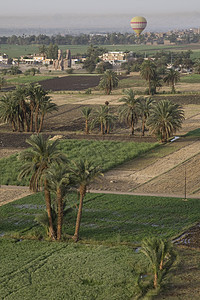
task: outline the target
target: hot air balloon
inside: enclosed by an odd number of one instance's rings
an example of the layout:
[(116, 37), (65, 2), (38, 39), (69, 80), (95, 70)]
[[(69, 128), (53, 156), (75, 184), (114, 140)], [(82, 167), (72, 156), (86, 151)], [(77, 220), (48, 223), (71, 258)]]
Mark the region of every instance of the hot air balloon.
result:
[(140, 16), (137, 16), (131, 19), (131, 26), (132, 28), (135, 32), (138, 37), (145, 28), (147, 24), (147, 22), (145, 18)]

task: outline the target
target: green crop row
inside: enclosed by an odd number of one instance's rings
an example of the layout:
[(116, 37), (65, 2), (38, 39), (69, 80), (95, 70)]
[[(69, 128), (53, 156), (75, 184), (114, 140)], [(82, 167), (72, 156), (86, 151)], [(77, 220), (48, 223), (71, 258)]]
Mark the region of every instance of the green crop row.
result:
[[(73, 140), (64, 140), (59, 143), (59, 148), (62, 152), (66, 154), (69, 160), (75, 160), (79, 158), (87, 158), (92, 161), (96, 165), (100, 165), (104, 171), (106, 171), (138, 156), (157, 146), (157, 143), (140, 143), (128, 142), (102, 141)], [(0, 184), (13, 185), (28, 185), (28, 181), (26, 180), (19, 181), (17, 178), (19, 173), (20, 167), (22, 163), (19, 159), (19, 154), (15, 154), (8, 158), (4, 158), (0, 160)]]

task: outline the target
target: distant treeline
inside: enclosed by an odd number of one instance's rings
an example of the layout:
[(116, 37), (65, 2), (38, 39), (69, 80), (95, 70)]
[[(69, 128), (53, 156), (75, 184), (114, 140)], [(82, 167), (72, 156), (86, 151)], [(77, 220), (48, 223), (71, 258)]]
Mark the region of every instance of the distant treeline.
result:
[(130, 44), (145, 43), (149, 42), (153, 44), (154, 41), (157, 41), (158, 44), (163, 44), (165, 39), (167, 39), (174, 43), (179, 44), (192, 43), (196, 43), (200, 41), (200, 35), (192, 32), (187, 34), (182, 35), (180, 40), (179, 34), (172, 33), (168, 35), (164, 33), (163, 37), (159, 37), (154, 33), (147, 34), (147, 33), (142, 34), (139, 38), (139, 42), (135, 35), (136, 34), (124, 33), (125, 34), (113, 32), (115, 33), (99, 34), (82, 34), (74, 36), (75, 35), (62, 35), (58, 34), (58, 35), (49, 36), (44, 34), (37, 35), (33, 35), (25, 36), (27, 35), (18, 36), (14, 35), (7, 37), (6, 36), (0, 37), (0, 44), (9, 44), (14, 45), (12, 44), (23, 45), (39, 44), (48, 45), (52, 44), (65, 45), (84, 45), (93, 44), (97, 45)]
[(96, 34), (97, 35), (81, 34), (76, 36), (72, 35), (61, 35), (59, 34), (54, 36), (50, 36), (42, 34), (38, 35), (39, 36), (34, 35), (26, 36), (27, 35), (18, 36), (14, 35), (7, 37), (6, 36), (0, 37), (0, 43), (3, 44), (16, 44), (20, 45), (41, 44), (48, 45), (52, 43), (53, 44), (66, 45), (86, 45), (90, 43), (98, 45), (103, 44), (107, 45), (112, 44), (130, 44), (138, 42), (134, 34), (109, 33), (104, 35), (100, 35)]

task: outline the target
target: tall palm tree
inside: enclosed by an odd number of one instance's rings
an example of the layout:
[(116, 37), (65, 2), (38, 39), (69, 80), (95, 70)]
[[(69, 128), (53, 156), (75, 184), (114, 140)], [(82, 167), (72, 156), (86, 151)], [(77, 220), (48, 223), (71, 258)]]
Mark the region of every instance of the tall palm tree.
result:
[(89, 124), (89, 119), (91, 115), (92, 109), (91, 107), (83, 107), (81, 110), (83, 117), (84, 115), (85, 121), (85, 133), (88, 134), (89, 134), (89, 126), (88, 122)]
[(42, 131), (44, 120), (46, 114), (51, 113), (54, 111), (58, 111), (58, 107), (57, 104), (53, 103), (51, 98), (48, 96), (46, 95), (41, 98), (40, 107), (40, 120), (39, 124), (38, 133), (40, 133)]
[(92, 162), (91, 162), (86, 159), (81, 159), (77, 162), (73, 163), (72, 173), (72, 177), (74, 181), (79, 187), (80, 199), (76, 222), (75, 231), (73, 238), (76, 243), (79, 239), (79, 233), (81, 221), (82, 214), (83, 202), (87, 189), (87, 188), (91, 182), (102, 175), (101, 171), (99, 166), (94, 166)]
[(144, 61), (141, 66), (140, 73), (141, 77), (147, 81), (148, 83), (149, 95), (151, 95), (152, 94), (151, 89), (151, 82), (155, 77), (156, 71), (156, 67), (154, 63), (150, 60), (146, 60), (148, 61)]
[(115, 72), (111, 70), (106, 70), (104, 74), (100, 81), (99, 86), (102, 89), (106, 91), (104, 92), (108, 95), (111, 94), (112, 90), (118, 86), (119, 78), (117, 76), (116, 72)]
[(169, 85), (171, 85), (171, 92), (174, 93), (175, 93), (175, 84), (180, 81), (180, 76), (179, 72), (174, 70), (175, 69), (169, 69), (167, 73), (163, 79), (163, 81), (167, 83)]
[(154, 76), (150, 83), (151, 87), (151, 94), (156, 94), (157, 92), (157, 88), (160, 89), (158, 88), (162, 87), (162, 79), (160, 75), (156, 72), (155, 72)]
[(144, 136), (146, 128), (146, 122), (148, 117), (149, 117), (151, 106), (152, 108), (152, 104), (155, 104), (155, 101), (150, 97), (145, 98), (143, 97), (139, 97), (138, 100), (138, 112), (140, 117), (142, 121), (142, 136)]
[(151, 132), (156, 135), (160, 138), (161, 142), (166, 142), (177, 130), (181, 128), (183, 120), (184, 120), (184, 112), (182, 108), (179, 104), (175, 104), (173, 103), (169, 100), (162, 100), (157, 103), (151, 106), (150, 113), (148, 120), (147, 121), (147, 125), (150, 129)]
[(104, 135), (105, 131), (105, 129), (107, 118), (107, 106), (103, 105), (101, 105), (99, 109), (96, 110), (94, 114), (94, 118), (92, 122), (92, 127), (93, 127), (97, 124), (101, 125), (100, 126), (100, 130), (102, 135)]
[(131, 135), (134, 135), (135, 124), (137, 124), (138, 120), (138, 100), (135, 96), (135, 94), (133, 90), (132, 89), (128, 89), (124, 91), (125, 96), (118, 101), (120, 102), (124, 102), (124, 104), (120, 107), (119, 112), (119, 117), (120, 121), (125, 121), (131, 129)]
[(19, 109), (18, 104), (14, 98), (11, 93), (3, 95), (0, 99), (0, 120), (1, 118), (3, 122), (11, 123), (13, 131), (16, 131), (16, 127), (18, 114)]
[(49, 233), (51, 238), (55, 240), (55, 234), (53, 226), (51, 207), (51, 198), (49, 186), (47, 176), (47, 170), (52, 164), (52, 163), (60, 165), (62, 163), (66, 161), (66, 157), (57, 149), (58, 140), (53, 142), (49, 141), (49, 137), (46, 141), (41, 134), (33, 135), (25, 141), (32, 147), (28, 149), (21, 153), (20, 158), (24, 163), (19, 174), (19, 178), (26, 177), (30, 175), (31, 176), (29, 184), (30, 189), (35, 192), (39, 190), (41, 186), (44, 187), (45, 200), (49, 223)]
[(28, 85), (27, 86), (27, 96), (29, 101), (30, 115), (30, 132), (33, 132), (34, 130), (34, 114), (36, 106), (35, 91), (36, 84), (34, 85), (30, 84)]
[[(30, 131), (29, 130), (28, 110), (28, 106), (26, 102), (27, 90), (25, 87), (18, 86), (14, 92), (13, 91), (13, 96), (15, 99), (19, 104), (19, 106), (22, 112), (23, 117), (23, 121), (25, 124), (26, 132)], [(24, 125), (23, 126), (24, 128)]]
[(38, 132), (39, 119), (39, 115), (40, 107), (44, 97), (46, 97), (47, 93), (42, 87), (42, 86), (38, 84), (34, 86), (33, 95), (35, 103), (35, 132)]
[(71, 187), (71, 183), (70, 172), (66, 165), (67, 164), (59, 165), (54, 164), (48, 169), (47, 178), (50, 189), (56, 194), (57, 212), (57, 235), (56, 233), (57, 241), (61, 239), (62, 232), (63, 218), (63, 200), (66, 195)]
[(159, 286), (158, 285), (162, 280), (164, 276), (173, 264), (175, 260), (176, 256), (171, 243), (158, 238), (146, 238), (146, 239), (142, 241), (142, 245), (141, 252), (145, 254), (147, 258), (148, 258), (152, 268), (154, 276), (153, 284), (155, 289)]

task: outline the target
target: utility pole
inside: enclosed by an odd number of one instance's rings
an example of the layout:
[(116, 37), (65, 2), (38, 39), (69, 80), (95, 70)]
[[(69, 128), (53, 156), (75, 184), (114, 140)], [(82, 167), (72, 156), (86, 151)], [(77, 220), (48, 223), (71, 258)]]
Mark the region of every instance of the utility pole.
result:
[(185, 169), (184, 176), (185, 177), (184, 184), (184, 201), (187, 201), (187, 178), (186, 167), (185, 165)]

